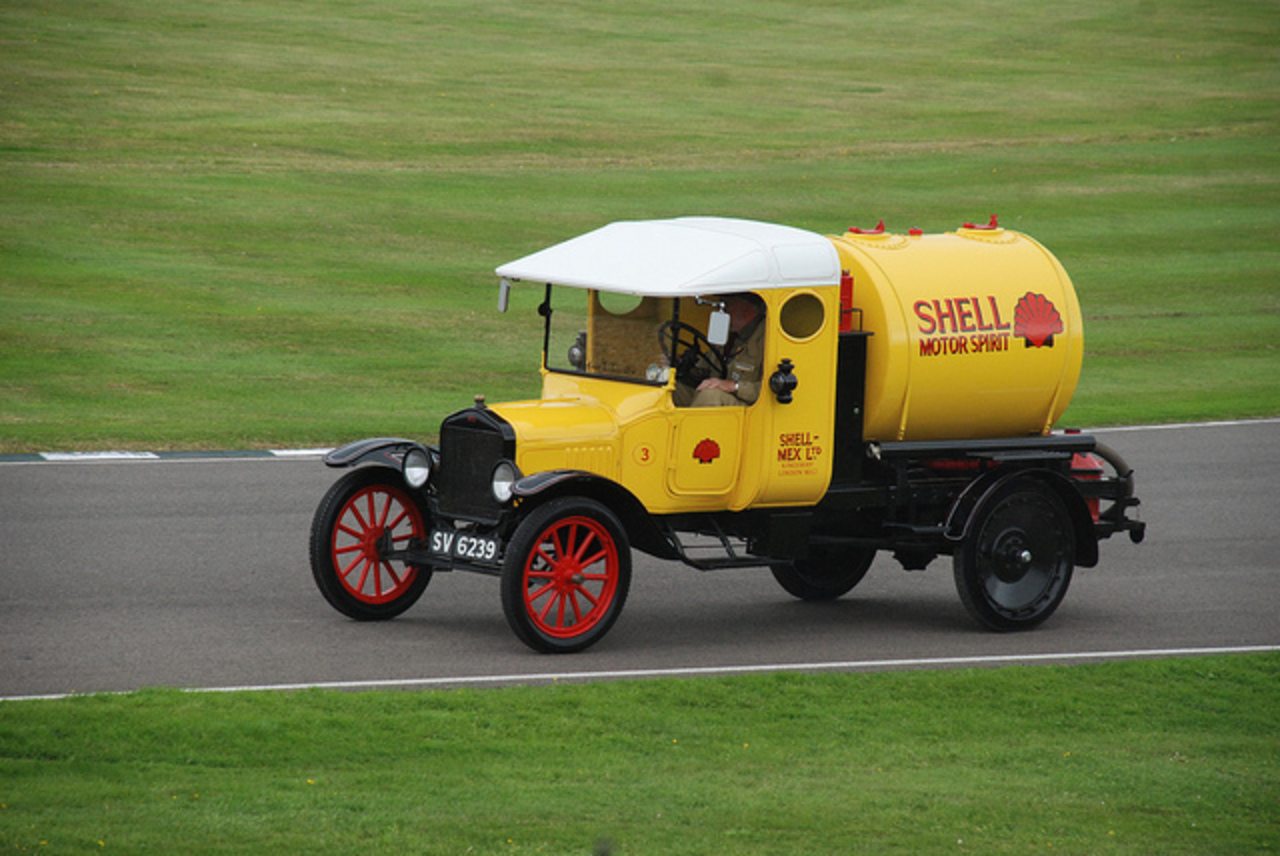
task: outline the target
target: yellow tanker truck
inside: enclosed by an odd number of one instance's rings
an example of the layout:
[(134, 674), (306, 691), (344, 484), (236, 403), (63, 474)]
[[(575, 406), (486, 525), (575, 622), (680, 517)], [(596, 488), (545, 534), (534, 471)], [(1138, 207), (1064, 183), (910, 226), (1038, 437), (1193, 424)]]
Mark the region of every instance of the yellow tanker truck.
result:
[(1096, 566), (1099, 540), (1124, 531), (1137, 543), (1144, 533), (1130, 467), (1091, 435), (1051, 431), (1071, 399), (1080, 372), (1083, 340), (1080, 308), (1071, 281), (1054, 256), (1032, 238), (987, 222), (938, 235), (855, 228), (835, 237), (751, 220), (693, 217), (617, 222), (499, 267), (501, 310), (515, 288), (537, 289), (543, 322), (542, 393), (538, 400), (474, 405), (444, 418), (437, 447), (402, 438), (373, 438), (347, 444), (325, 456), (327, 466), (349, 469), (324, 496), (315, 514), (309, 547), (313, 576), (322, 594), (339, 612), (362, 621), (392, 618), (416, 602), (434, 572), (464, 570), (499, 576), (503, 610), (516, 636), (539, 652), (578, 652), (603, 638), (622, 611), (631, 579), (631, 549), (699, 568), (767, 567), (785, 591), (806, 601), (839, 598), (858, 584), (878, 551), (890, 552), (906, 569), (922, 569), (938, 555), (951, 555), (960, 600), (980, 625), (1000, 631), (1033, 627), (1049, 617), (1063, 600), (1075, 566)]

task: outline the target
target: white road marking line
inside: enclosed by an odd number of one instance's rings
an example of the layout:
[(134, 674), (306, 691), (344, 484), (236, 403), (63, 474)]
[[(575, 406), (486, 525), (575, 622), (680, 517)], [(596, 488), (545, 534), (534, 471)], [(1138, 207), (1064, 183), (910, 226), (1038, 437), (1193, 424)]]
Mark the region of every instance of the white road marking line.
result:
[[(836, 672), (869, 670), (1040, 663), (1065, 663), (1088, 660), (1116, 660), (1278, 652), (1280, 645), (1261, 645), (1209, 648), (1186, 648), (957, 657), (947, 657), (734, 666), (686, 667), (673, 668), (444, 677), (438, 678), (371, 680), (189, 688), (184, 691), (204, 693), (294, 691), (313, 689), (379, 689), (472, 687), (481, 685), (547, 683), (563, 681), (590, 681), (682, 677), (702, 677), (781, 672)], [(44, 700), (89, 695), (125, 694), (120, 692), (74, 693), (3, 697), (0, 701)]]
[(1090, 434), (1103, 433), (1205, 428), (1234, 427), (1280, 423), (1280, 418), (1260, 418), (1256, 419), (1228, 420), (1187, 423), (1174, 423), (1150, 425), (1120, 426), (1102, 427), (1082, 430), (1082, 433)]
[(112, 451), (99, 451), (95, 452), (47, 452), (39, 453), (42, 458), (51, 462), (122, 460), (158, 460), (160, 456), (152, 452)]

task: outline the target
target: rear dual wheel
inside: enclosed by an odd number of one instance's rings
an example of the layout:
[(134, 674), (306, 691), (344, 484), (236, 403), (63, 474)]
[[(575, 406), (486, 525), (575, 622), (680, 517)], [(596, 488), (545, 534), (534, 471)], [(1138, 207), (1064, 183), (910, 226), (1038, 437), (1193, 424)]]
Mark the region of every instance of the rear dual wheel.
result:
[(626, 533), (616, 516), (604, 506), (590, 499), (568, 497), (554, 500), (535, 510), (520, 523), (506, 549), (501, 582), (502, 603), (507, 620), (517, 637), (537, 651), (549, 653), (569, 653), (584, 650), (602, 638), (618, 618), (628, 594), (631, 572), (631, 555)]
[(841, 552), (812, 551), (809, 558), (771, 565), (771, 571), (775, 579), (787, 592), (800, 599), (810, 601), (834, 600), (849, 592), (864, 578), (874, 559), (876, 551), (872, 549), (854, 549)]
[(1044, 621), (1056, 610), (1065, 595), (1073, 573), (1075, 553), (1075, 532), (1064, 502), (1046, 484), (1031, 478), (1016, 478), (999, 488), (976, 509), (969, 536), (953, 557), (955, 582), (962, 602), (971, 615), (987, 628), (999, 631), (1027, 629)]
[(398, 472), (382, 467), (370, 467), (353, 470), (342, 477), (326, 492), (314, 516), (310, 541), (310, 559), (314, 580), (325, 599), (338, 611), (356, 620), (385, 620), (401, 614), (418, 600), (431, 578), (431, 569), (385, 558), (387, 551), (406, 548), (413, 541), (426, 541), (428, 513), (403, 487)]

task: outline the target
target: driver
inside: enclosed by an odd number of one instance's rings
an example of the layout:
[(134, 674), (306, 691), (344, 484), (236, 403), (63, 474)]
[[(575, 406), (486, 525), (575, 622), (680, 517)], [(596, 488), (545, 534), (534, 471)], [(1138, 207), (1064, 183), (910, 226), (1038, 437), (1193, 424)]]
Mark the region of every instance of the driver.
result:
[(686, 385), (676, 384), (675, 403), (679, 406), (705, 407), (709, 406), (748, 405), (755, 402), (760, 392), (764, 354), (764, 302), (759, 296), (749, 293), (735, 293), (725, 296), (725, 309), (730, 316), (730, 333), (727, 341), (721, 350), (725, 371), (725, 377), (710, 377), (702, 381), (695, 389)]

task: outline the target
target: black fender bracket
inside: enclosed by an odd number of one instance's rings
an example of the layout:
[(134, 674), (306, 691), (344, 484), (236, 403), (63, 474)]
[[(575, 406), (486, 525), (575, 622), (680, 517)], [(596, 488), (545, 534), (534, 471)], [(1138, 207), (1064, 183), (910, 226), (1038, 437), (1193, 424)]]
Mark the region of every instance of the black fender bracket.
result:
[(425, 446), (416, 441), (402, 438), (382, 437), (363, 439), (346, 444), (327, 453), (323, 458), (325, 465), (335, 468), (342, 468), (370, 464), (379, 464), (399, 470), (406, 452), (415, 447), (427, 451)]
[(972, 524), (974, 511), (981, 506), (986, 499), (1010, 480), (1020, 478), (1035, 478), (1053, 490), (1063, 502), (1071, 518), (1076, 535), (1076, 564), (1083, 567), (1097, 566), (1099, 555), (1097, 539), (1092, 518), (1083, 498), (1067, 478), (1051, 471), (1038, 469), (1019, 469), (1011, 471), (994, 470), (970, 483), (955, 500), (947, 517), (944, 533), (948, 541), (958, 542), (967, 537)]

